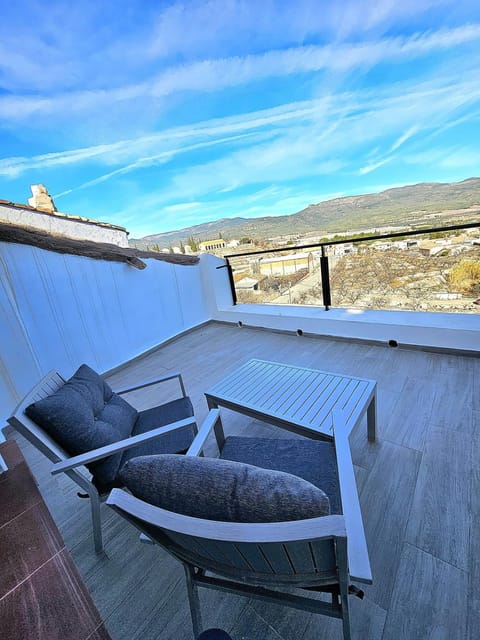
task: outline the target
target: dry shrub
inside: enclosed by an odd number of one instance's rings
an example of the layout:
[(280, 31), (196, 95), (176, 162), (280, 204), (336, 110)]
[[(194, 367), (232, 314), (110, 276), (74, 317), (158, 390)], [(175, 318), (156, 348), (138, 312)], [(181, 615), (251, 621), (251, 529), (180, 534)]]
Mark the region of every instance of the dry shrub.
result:
[(450, 270), (448, 279), (450, 288), (452, 290), (464, 294), (472, 294), (474, 295), (480, 292), (480, 262), (478, 261), (464, 259)]

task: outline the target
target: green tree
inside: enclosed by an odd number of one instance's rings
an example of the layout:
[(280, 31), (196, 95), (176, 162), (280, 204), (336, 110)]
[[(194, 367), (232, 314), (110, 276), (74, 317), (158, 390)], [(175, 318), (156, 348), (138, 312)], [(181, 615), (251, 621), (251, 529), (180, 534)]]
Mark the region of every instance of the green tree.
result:
[(193, 252), (198, 251), (198, 244), (192, 235), (187, 239), (187, 243), (190, 247)]
[(179, 247), (182, 254), (185, 254), (185, 247), (182, 241), (180, 241)]

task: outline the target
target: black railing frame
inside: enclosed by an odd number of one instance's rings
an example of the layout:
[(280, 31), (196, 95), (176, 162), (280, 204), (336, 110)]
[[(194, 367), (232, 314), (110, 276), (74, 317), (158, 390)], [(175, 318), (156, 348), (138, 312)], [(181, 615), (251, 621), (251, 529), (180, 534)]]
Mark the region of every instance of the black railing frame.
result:
[(237, 298), (234, 280), (232, 267), (228, 259), (226, 259), (226, 263), (215, 268), (217, 269), (226, 268), (227, 270), (230, 288), (231, 290), (233, 306), (237, 304)]
[(433, 233), (454, 231), (480, 227), (480, 221), (478, 222), (423, 229), (385, 234), (379, 234), (368, 236), (347, 238), (340, 240), (334, 240), (326, 242), (292, 246), (279, 248), (259, 250), (251, 252), (225, 255), (226, 264), (221, 266), (227, 267), (232, 295), (233, 305), (237, 305), (237, 297), (236, 293), (232, 266), (229, 259), (247, 256), (285, 252), (293, 250), (317, 248), (321, 249), (320, 265), (321, 271), (322, 299), (326, 312), (331, 308), (331, 292), (330, 285), (328, 256), (325, 251), (326, 247), (343, 244), (355, 244), (368, 242), (377, 240), (424, 235), (428, 235)]

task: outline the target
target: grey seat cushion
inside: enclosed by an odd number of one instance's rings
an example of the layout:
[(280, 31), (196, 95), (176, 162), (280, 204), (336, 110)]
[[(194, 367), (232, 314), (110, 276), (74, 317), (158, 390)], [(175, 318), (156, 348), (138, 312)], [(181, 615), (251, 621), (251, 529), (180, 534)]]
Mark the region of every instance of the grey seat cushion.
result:
[[(137, 419), (137, 411), (117, 394), (113, 393), (108, 384), (92, 369), (84, 364), (77, 371), (61, 388), (51, 395), (26, 407), (26, 414), (40, 426), (70, 455), (77, 455), (113, 443), (130, 436)], [(114, 483), (122, 460), (122, 452), (88, 465), (95, 483), (100, 490)]]
[[(137, 435), (194, 415), (193, 407), (189, 397), (183, 397), (160, 406), (139, 412), (131, 435)], [(131, 458), (146, 455), (184, 452), (190, 445), (195, 435), (193, 426), (188, 426), (167, 434), (158, 439), (143, 444), (125, 451), (122, 460), (122, 465)]]
[(329, 500), (324, 492), (303, 479), (286, 473), (268, 470), (246, 464), (221, 459), (168, 454), (155, 456), (145, 456), (131, 459), (121, 468), (120, 477), (124, 485), (137, 497), (149, 503), (177, 513), (210, 520), (234, 522), (277, 522), (311, 518), (329, 514)]
[(324, 491), (329, 498), (331, 514), (342, 514), (336, 456), (334, 446), (331, 442), (294, 438), (282, 439), (228, 436), (225, 441), (220, 457), (227, 460), (239, 461), (269, 469), (281, 471), (299, 476)]

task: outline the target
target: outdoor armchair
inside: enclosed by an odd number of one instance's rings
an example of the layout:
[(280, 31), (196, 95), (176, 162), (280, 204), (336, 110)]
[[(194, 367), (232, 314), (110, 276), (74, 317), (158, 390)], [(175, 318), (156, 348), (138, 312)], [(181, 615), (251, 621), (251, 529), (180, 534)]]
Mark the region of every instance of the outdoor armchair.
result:
[[(99, 374), (86, 365), (81, 365), (74, 375), (67, 381), (57, 371), (50, 371), (21, 401), (8, 421), (12, 426), (54, 463), (51, 474), (64, 473), (80, 486), (90, 499), (94, 544), (97, 553), (103, 549), (100, 510), (100, 502), (112, 487), (121, 486), (119, 471), (129, 458), (140, 455), (184, 452), (190, 445), (197, 431), (192, 404), (186, 393), (181, 375), (176, 372), (124, 388), (115, 393)], [(146, 388), (173, 379), (178, 379), (181, 392), (180, 397), (156, 407), (138, 411), (121, 397), (129, 392)]]
[[(346, 431), (338, 430), (338, 438), (328, 442), (303, 438), (262, 438), (230, 436), (224, 439), (217, 409), (213, 408), (185, 456), (160, 455), (134, 458), (125, 465), (121, 473), (124, 484), (130, 492), (114, 488), (106, 502), (136, 527), (151, 541), (162, 546), (183, 564), (186, 575), (194, 638), (202, 631), (198, 586), (263, 599), (310, 612), (342, 618), (344, 640), (350, 639), (349, 594), (364, 595), (351, 581), (372, 583), (371, 572)], [(219, 444), (220, 459), (203, 457), (204, 444), (213, 427)], [(312, 591), (328, 593), (329, 601), (312, 597)], [(292, 592), (293, 587), (300, 589), (301, 595)]]

